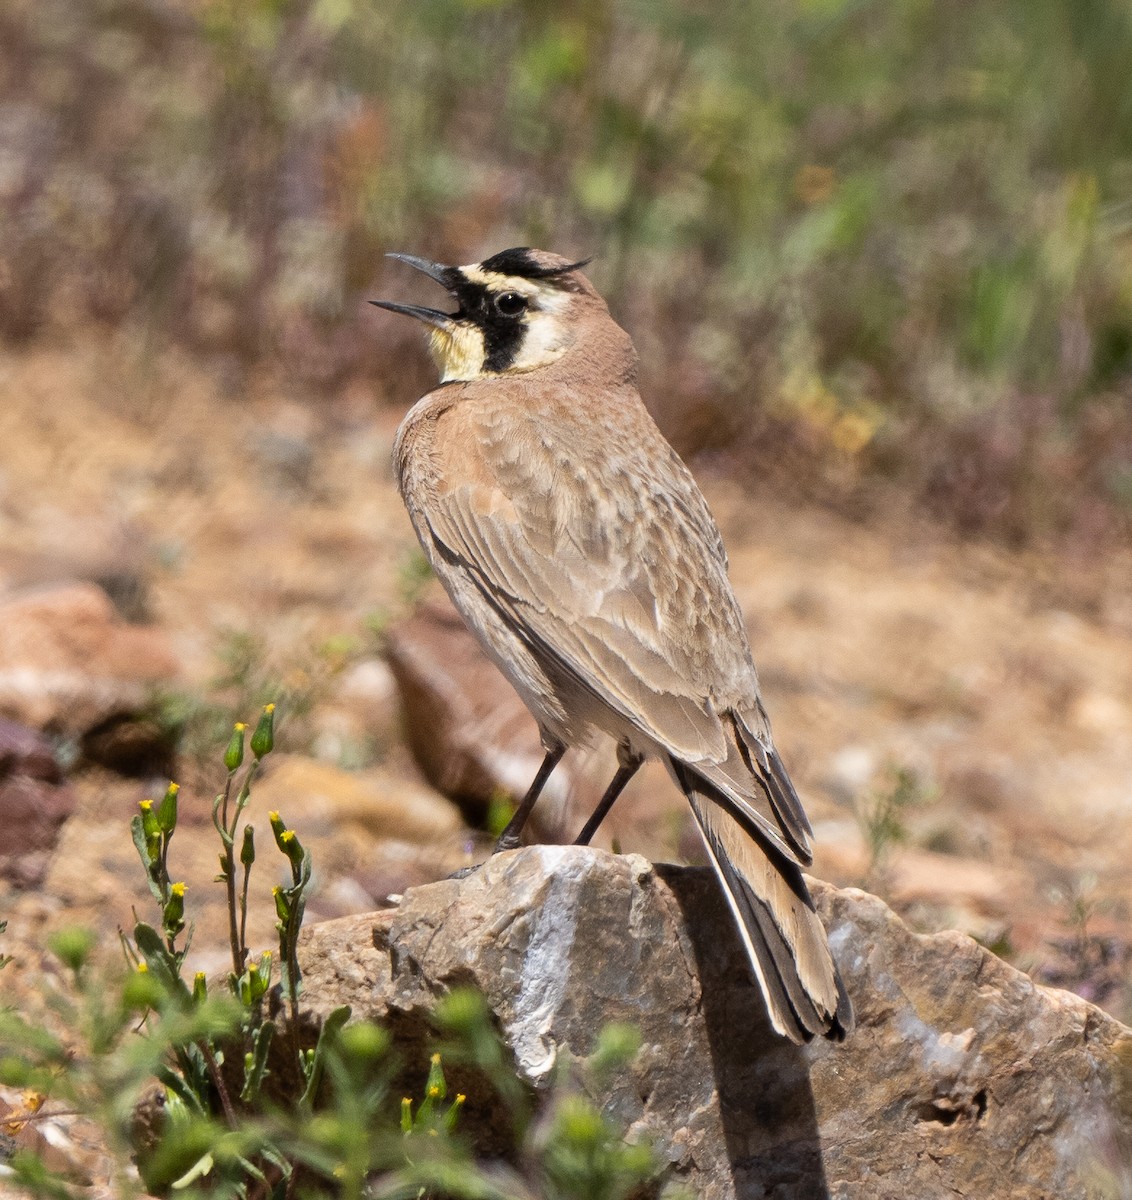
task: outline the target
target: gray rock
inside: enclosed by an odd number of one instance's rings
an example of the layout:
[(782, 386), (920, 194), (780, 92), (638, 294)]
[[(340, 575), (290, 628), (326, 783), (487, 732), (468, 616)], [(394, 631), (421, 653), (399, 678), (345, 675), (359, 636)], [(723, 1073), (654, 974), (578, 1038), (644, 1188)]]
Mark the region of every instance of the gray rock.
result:
[(410, 890), (397, 910), (325, 923), (308, 930), (303, 945), (308, 1016), (319, 1017), (340, 1003), (402, 1031), (422, 1029), (436, 996), (454, 985), (472, 983), (487, 995), (524, 1076), (543, 1087), (563, 1054), (585, 1059), (605, 1022), (632, 1021), (642, 1031), (643, 1051), (632, 1069), (602, 1099), (635, 1135), (649, 1135), (671, 1165), (671, 1177), (705, 1200), (844, 1197), (897, 1200), (955, 1197), (1104, 1200), (1132, 1196), (1132, 1031), (1073, 994), (1042, 988), (962, 934), (915, 935), (874, 896), (812, 883), (834, 950), (858, 1012), (858, 1028), (848, 1042), (796, 1048), (773, 1034), (714, 881), (707, 871), (650, 865), (645, 859), (573, 847), (536, 847), (495, 857), (471, 876)]

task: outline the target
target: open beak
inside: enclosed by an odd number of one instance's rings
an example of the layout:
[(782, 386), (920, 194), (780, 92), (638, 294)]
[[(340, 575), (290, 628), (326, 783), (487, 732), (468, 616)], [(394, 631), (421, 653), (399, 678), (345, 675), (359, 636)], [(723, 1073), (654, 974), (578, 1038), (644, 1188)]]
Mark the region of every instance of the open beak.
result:
[(383, 301), (371, 300), (372, 305), (394, 312), (412, 316), (439, 329), (448, 330), (455, 324), (453, 317), (438, 310), (420, 306)]
[[(435, 309), (425, 307), (378, 300), (373, 300), (369, 303), (386, 310), (411, 316), (439, 329), (450, 330), (455, 323), (455, 316)], [(420, 271), (450, 290), (456, 272), (454, 268), (411, 255), (398, 253), (390, 253), (385, 256), (405, 263)]]

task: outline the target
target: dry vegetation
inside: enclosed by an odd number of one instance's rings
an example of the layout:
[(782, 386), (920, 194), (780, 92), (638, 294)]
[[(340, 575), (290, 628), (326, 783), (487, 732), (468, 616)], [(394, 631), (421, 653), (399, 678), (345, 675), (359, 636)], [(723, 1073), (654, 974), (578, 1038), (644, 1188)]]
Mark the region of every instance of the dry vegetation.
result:
[(480, 0), (96, 0), (88, 4), (11, 0), (0, 15), (0, 330), (13, 341), (88, 325), (139, 329), (156, 351), (172, 339), (222, 370), (238, 403), (250, 364), (267, 359), (291, 388), (336, 396), (355, 378), (388, 378), (392, 326), (376, 324), (359, 301), (381, 285), (381, 252), (393, 248), (469, 260), (510, 243), (599, 255), (593, 273), (643, 348), (648, 390), (663, 422), (685, 449), (723, 453), (734, 473), (875, 514), (903, 496), (963, 531), (1094, 555), (1128, 533), (1132, 488), (1132, 266), (1129, 214), (1132, 17), (1118, 0), (1004, 0), (970, 14), (930, 3), (763, 0), (755, 7), (583, 0), (559, 6)]

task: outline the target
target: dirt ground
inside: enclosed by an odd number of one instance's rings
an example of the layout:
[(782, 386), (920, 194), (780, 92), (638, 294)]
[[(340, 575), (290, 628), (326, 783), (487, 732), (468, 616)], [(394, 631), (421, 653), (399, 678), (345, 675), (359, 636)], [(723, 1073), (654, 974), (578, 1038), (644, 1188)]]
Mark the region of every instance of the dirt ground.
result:
[[(723, 529), (778, 741), (814, 822), (818, 846), (814, 873), (842, 884), (867, 884), (923, 928), (962, 927), (1041, 979), (1074, 987), (1128, 1020), (1132, 887), (1132, 555), (1080, 563), (963, 543), (904, 513), (867, 527), (829, 510), (791, 506), (697, 471)], [(138, 611), (170, 634), (192, 688), (215, 674), (217, 646), (234, 630), (256, 630), (283, 671), (309, 672), (313, 653), (329, 644), (354, 663), (376, 654), (372, 626), (407, 610), (414, 537), (395, 492), (388, 461), (396, 424), (417, 393), (377, 397), (361, 385), (322, 404), (287, 394), (285, 385), (224, 386), (224, 377), (119, 338), (0, 356), (0, 591), (75, 576), (141, 580)], [(82, 845), (120, 837), (106, 806), (126, 824), (140, 786), (91, 775), (78, 780), (85, 825), (75, 825), (40, 898), (6, 897), (13, 937), (91, 908), (93, 893), (78, 886)], [(350, 766), (380, 764), (396, 779), (414, 771), (391, 719), (367, 734), (330, 679), (319, 690), (300, 745), (284, 746)], [(661, 773), (643, 777), (610, 825), (622, 848), (668, 858), (686, 848), (680, 799)], [(348, 909), (329, 862), (320, 887), (339, 899), (321, 911)]]

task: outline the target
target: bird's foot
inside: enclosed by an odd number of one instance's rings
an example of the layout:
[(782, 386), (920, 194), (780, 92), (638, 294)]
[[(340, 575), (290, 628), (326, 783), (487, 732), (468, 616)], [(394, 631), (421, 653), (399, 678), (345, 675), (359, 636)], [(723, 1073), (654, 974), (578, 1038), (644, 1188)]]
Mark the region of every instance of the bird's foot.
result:
[(481, 861), (458, 869), (444, 878), (447, 880), (462, 880), (472, 875), (484, 865)]

